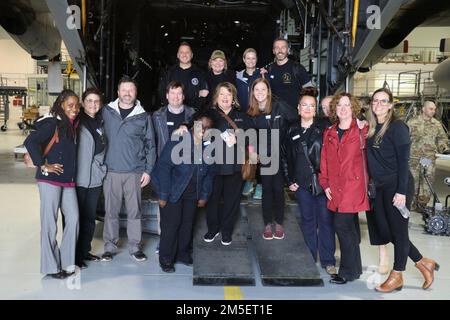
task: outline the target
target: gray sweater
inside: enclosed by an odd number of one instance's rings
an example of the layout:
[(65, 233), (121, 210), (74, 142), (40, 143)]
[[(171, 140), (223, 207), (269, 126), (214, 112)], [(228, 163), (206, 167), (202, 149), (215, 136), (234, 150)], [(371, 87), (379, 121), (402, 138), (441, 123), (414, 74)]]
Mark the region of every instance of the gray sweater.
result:
[(135, 108), (123, 121), (119, 110), (118, 99), (101, 109), (104, 122), (105, 133), (108, 143), (105, 162), (108, 168), (108, 172), (123, 173), (141, 173), (145, 172), (150, 174), (156, 160), (156, 151), (154, 133), (151, 117), (137, 101)]
[(94, 156), (95, 148), (95, 144), (94, 139), (88, 129), (82, 124), (80, 128), (77, 156), (77, 173), (76, 184), (78, 187), (89, 188), (94, 188), (102, 185), (107, 169), (104, 161), (105, 151), (102, 152)]

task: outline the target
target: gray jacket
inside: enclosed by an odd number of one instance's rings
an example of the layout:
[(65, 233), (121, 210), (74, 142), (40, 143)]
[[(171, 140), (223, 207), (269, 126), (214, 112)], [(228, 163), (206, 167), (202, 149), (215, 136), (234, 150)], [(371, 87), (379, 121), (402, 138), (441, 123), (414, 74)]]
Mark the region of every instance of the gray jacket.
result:
[[(167, 125), (167, 111), (169, 107), (165, 106), (154, 112), (152, 116), (154, 126), (157, 137), (157, 150), (158, 158), (161, 154), (162, 150), (169, 139), (169, 131)], [(195, 112), (196, 111), (192, 108), (184, 105), (185, 115), (185, 120), (187, 123)]]
[(79, 135), (77, 155), (77, 173), (76, 184), (78, 187), (89, 188), (94, 188), (102, 185), (107, 169), (105, 163), (104, 165), (105, 150), (102, 152), (94, 156), (95, 148), (95, 144), (94, 139), (88, 129), (83, 125), (81, 125)]
[(151, 117), (144, 109), (138, 100), (134, 109), (123, 121), (119, 110), (118, 99), (102, 109), (102, 113), (106, 138), (108, 139), (108, 143), (105, 162), (108, 168), (108, 172), (123, 173), (141, 173), (145, 172), (150, 174), (156, 160), (156, 151), (153, 127)]

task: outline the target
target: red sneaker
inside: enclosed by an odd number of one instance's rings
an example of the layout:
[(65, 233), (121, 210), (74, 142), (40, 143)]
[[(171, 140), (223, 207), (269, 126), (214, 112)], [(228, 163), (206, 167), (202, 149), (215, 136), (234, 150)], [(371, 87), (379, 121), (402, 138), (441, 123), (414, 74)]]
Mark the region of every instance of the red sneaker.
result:
[(274, 235), (273, 233), (273, 238), (276, 239), (280, 239), (278, 240), (284, 239), (285, 235), (283, 226), (278, 224), (276, 224), (276, 229)]
[(263, 235), (263, 239), (267, 240), (271, 240), (273, 239), (273, 235), (272, 228), (271, 224), (267, 224), (265, 228), (262, 237)]

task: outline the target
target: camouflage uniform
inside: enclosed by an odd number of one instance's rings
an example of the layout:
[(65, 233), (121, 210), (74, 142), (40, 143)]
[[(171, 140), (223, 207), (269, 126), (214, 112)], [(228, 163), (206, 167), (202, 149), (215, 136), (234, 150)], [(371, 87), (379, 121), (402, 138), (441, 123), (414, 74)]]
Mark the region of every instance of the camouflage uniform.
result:
[[(427, 174), (432, 187), (434, 183), (436, 155), (436, 153), (441, 153), (449, 149), (448, 146), (448, 137), (441, 124), (437, 119), (425, 120), (422, 115), (416, 117), (411, 119), (407, 123), (410, 129), (411, 143), (411, 154), (409, 163), (411, 171), (413, 175), (415, 184), (415, 194), (414, 198), (416, 198), (417, 190), (419, 186), (419, 180), (421, 167), (419, 162), (421, 157), (425, 157), (432, 160), (432, 164), (427, 169)], [(426, 205), (431, 198), (431, 192), (422, 177), (420, 185), (419, 203)], [(415, 199), (415, 204), (417, 204), (417, 199)]]

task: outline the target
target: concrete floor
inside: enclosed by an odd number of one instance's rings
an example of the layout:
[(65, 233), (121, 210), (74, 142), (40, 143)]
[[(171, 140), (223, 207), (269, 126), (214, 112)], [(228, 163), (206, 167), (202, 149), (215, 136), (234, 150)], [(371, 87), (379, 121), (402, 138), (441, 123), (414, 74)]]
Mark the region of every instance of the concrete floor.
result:
[[(10, 128), (6, 133), (0, 133), (0, 248), (0, 299), (127, 299), (200, 300), (242, 298), (248, 300), (259, 299), (263, 300), (322, 299), (370, 299), (374, 300), (403, 299), (450, 299), (450, 237), (441, 237), (424, 234), (420, 214), (412, 213), (410, 232), (411, 239), (424, 255), (436, 259), (441, 265), (441, 269), (436, 275), (435, 282), (429, 291), (420, 289), (423, 281), (419, 272), (409, 260), (404, 276), (405, 285), (402, 291), (390, 294), (380, 294), (373, 290), (373, 282), (380, 282), (385, 278), (372, 271), (376, 268), (378, 257), (377, 248), (369, 245), (365, 216), (361, 216), (362, 241), (361, 246), (363, 265), (365, 271), (361, 279), (342, 286), (328, 284), (329, 276), (320, 271), (325, 283), (325, 287), (263, 287), (258, 277), (257, 263), (254, 264), (256, 279), (256, 287), (237, 287), (233, 288), (197, 286), (192, 286), (192, 268), (176, 264), (176, 272), (172, 274), (164, 274), (159, 268), (155, 252), (158, 236), (144, 234), (144, 250), (150, 259), (140, 264), (129, 257), (125, 244), (121, 253), (111, 262), (92, 262), (79, 276), (66, 281), (45, 278), (39, 272), (40, 239), (39, 204), (38, 191), (33, 176), (33, 170), (25, 168), (22, 162), (15, 161), (12, 149), (23, 142), (24, 138), (12, 119), (9, 124)], [(440, 181), (450, 173), (450, 161), (438, 163), (437, 192), (442, 197), (448, 192), (448, 188)], [(103, 249), (101, 236), (103, 225), (98, 223), (93, 245), (93, 253), (101, 254)], [(12, 118), (17, 118), (20, 114), (20, 109), (12, 110)]]

